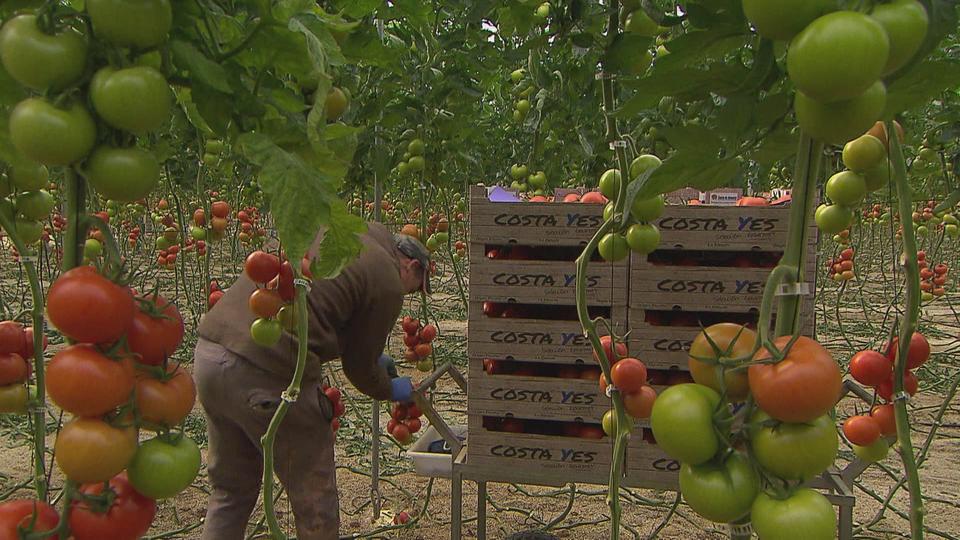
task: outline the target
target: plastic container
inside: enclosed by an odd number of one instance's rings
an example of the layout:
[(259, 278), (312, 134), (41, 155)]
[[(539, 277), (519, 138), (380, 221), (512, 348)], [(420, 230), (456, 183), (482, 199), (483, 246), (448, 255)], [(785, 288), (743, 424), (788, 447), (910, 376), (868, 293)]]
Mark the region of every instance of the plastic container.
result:
[[(433, 426), (429, 426), (423, 434), (404, 455), (413, 462), (416, 474), (429, 477), (450, 477), (452, 472), (452, 457), (447, 448), (447, 453), (430, 451), (432, 445), (436, 448), (435, 442), (446, 443)], [(453, 425), (449, 427), (462, 442), (466, 440), (467, 426)]]

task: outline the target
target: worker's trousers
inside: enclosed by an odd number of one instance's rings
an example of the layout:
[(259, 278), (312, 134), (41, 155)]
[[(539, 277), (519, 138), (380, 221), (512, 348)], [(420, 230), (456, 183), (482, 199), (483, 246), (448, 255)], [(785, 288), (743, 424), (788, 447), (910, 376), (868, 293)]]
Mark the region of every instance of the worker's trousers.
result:
[[(207, 460), (211, 491), (202, 536), (202, 540), (242, 540), (251, 514), (259, 499), (263, 467), (263, 456), (260, 440), (281, 400), (281, 394), (289, 384), (234, 355), (219, 345), (200, 339), (196, 347), (194, 372), (199, 398), (206, 415), (209, 445)], [(334, 459), (334, 437), (330, 425), (333, 415), (333, 406), (320, 387), (320, 381), (304, 381), (299, 398), (290, 406), (276, 436), (274, 447), (274, 471), (284, 487), (294, 515), (298, 540), (326, 540), (339, 538), (339, 512)]]

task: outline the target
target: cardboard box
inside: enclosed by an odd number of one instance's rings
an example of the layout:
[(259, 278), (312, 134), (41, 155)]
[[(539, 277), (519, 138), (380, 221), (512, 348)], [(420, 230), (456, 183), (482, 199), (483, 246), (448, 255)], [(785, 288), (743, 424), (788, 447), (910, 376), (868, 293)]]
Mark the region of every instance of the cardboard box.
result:
[[(483, 253), (483, 245), (477, 245), (472, 251), (469, 290), (471, 299), (481, 301), (576, 305), (576, 263), (563, 261), (504, 260), (488, 259)], [(587, 266), (587, 303), (600, 306), (627, 305), (627, 280), (628, 268), (626, 260), (618, 263), (592, 262)]]

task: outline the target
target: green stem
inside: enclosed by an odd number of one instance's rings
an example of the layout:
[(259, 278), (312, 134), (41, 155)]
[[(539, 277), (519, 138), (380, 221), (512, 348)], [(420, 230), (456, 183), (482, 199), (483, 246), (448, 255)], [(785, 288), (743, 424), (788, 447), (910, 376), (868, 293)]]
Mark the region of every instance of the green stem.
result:
[(303, 282), (299, 263), (293, 265), (296, 287), (296, 292), (294, 302), (294, 309), (297, 319), (297, 332), (298, 342), (297, 361), (294, 374), (290, 384), (284, 393), (276, 411), (268, 426), (267, 430), (261, 439), (261, 443), (263, 451), (263, 491), (264, 511), (269, 529), (273, 538), (286, 540), (287, 536), (281, 529), (275, 513), (273, 493), (273, 461), (274, 441), (281, 423), (292, 403), (286, 399), (296, 400), (299, 396), (307, 358), (308, 317), (306, 300), (307, 284)]
[(44, 319), (43, 315), (44, 299), (42, 288), (34, 259), (35, 255), (30, 254), (29, 249), (21, 240), (14, 229), (12, 220), (0, 211), (0, 226), (6, 231), (8, 236), (21, 256), (21, 260), (29, 281), (32, 304), (31, 313), (31, 323), (33, 327), (34, 369), (37, 392), (30, 402), (30, 414), (32, 414), (32, 429), (34, 456), (34, 483), (38, 500), (47, 501), (47, 486), (45, 468), (45, 412), (45, 368), (42, 342), (44, 334)]
[(81, 219), (85, 212), (86, 181), (68, 167), (65, 171), (66, 196), (65, 203), (65, 215), (67, 222), (64, 239), (62, 270), (66, 271), (80, 265), (82, 261), (83, 247), (85, 239), (86, 229)]
[[(802, 132), (799, 146), (793, 184), (787, 247), (779, 264), (797, 269), (796, 281), (801, 282), (804, 277), (803, 268), (808, 240), (809, 222), (816, 193), (817, 180), (822, 160), (823, 143), (814, 141), (808, 134)], [(775, 336), (780, 336), (796, 334), (800, 326), (801, 296), (797, 295), (781, 296), (778, 308)]]
[(916, 540), (922, 539), (924, 534), (923, 520), (924, 510), (919, 476), (911, 439), (906, 399), (898, 398), (904, 391), (904, 375), (911, 338), (916, 329), (920, 304), (920, 282), (915, 231), (907, 220), (912, 213), (912, 198), (911, 189), (908, 183), (905, 162), (901, 147), (892, 122), (887, 122), (887, 131), (890, 135), (889, 140), (891, 162), (893, 166), (893, 180), (897, 194), (902, 227), (904, 277), (906, 281), (905, 304), (905, 312), (899, 327), (899, 348), (895, 359), (893, 396), (898, 440), (900, 447), (901, 458), (904, 465), (910, 497), (910, 522), (912, 538)]

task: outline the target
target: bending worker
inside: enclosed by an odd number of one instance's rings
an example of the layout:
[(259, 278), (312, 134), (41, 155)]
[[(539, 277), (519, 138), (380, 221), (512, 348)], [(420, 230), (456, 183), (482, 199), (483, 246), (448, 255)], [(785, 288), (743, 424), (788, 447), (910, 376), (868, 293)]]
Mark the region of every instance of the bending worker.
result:
[[(314, 281), (307, 296), (309, 352), (301, 393), (282, 422), (275, 443), (275, 472), (285, 488), (294, 513), (298, 540), (338, 539), (339, 512), (334, 459), (333, 406), (321, 389), (321, 364), (340, 357), (344, 374), (359, 391), (378, 400), (411, 401), (412, 384), (408, 377), (397, 377), (393, 360), (382, 351), (399, 315), (404, 295), (421, 290), (429, 294), (430, 254), (414, 237), (392, 234), (380, 224), (371, 223), (362, 237), (363, 252), (334, 279)], [(211, 490), (202, 538), (206, 540), (243, 540), (248, 520), (259, 498), (262, 473), (262, 453), (260, 441), (293, 376), (297, 354), (297, 341), (286, 331), (277, 345), (268, 349), (252, 342), (249, 329), (255, 318), (246, 304), (256, 286), (244, 273), (200, 323), (194, 370), (199, 399), (206, 413), (209, 447), (207, 458)], [(320, 241), (319, 236), (310, 253), (315, 253)]]

